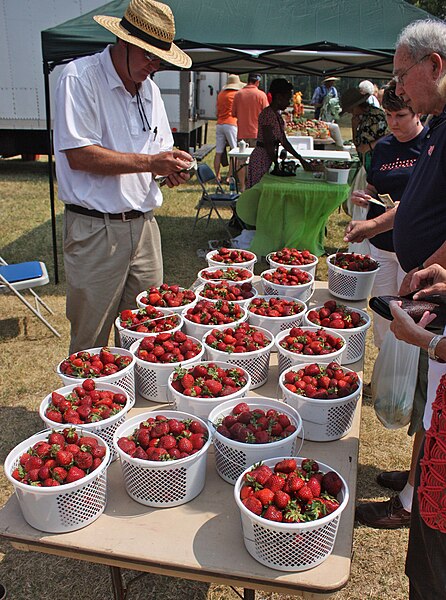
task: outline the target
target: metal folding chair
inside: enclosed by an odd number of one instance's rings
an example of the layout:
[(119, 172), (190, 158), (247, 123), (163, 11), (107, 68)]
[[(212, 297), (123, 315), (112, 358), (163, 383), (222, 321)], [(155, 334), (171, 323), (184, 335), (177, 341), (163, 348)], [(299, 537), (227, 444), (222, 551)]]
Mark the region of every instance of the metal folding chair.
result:
[[(193, 228), (194, 231), (198, 220), (207, 219), (206, 226), (207, 227), (213, 211), (215, 212), (231, 238), (232, 235), (228, 227), (227, 223), (220, 214), (219, 209), (224, 208), (230, 208), (232, 212), (232, 216), (237, 220), (236, 208), (236, 204), (239, 194), (237, 193), (226, 193), (217, 179), (215, 174), (211, 168), (205, 164), (199, 164), (196, 175), (202, 189), (202, 195), (196, 207), (197, 210)], [(202, 209), (207, 210), (206, 213), (200, 216)], [(213, 189), (212, 193), (209, 188)]]
[[(57, 338), (62, 336), (47, 320), (41, 313), (40, 306), (43, 306), (50, 314), (54, 314), (53, 310), (33, 291), (33, 287), (45, 285), (49, 282), (48, 273), (44, 262), (37, 261), (9, 264), (0, 256), (0, 293), (8, 290), (15, 294), (45, 325)], [(36, 308), (21, 294), (19, 290), (28, 290), (35, 299)]]

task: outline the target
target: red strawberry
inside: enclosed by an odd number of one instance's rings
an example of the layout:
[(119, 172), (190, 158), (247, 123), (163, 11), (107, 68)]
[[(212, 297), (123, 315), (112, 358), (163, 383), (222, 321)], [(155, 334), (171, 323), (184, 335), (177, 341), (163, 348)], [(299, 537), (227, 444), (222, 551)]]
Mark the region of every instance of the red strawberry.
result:
[(267, 488), (262, 489), (255, 492), (255, 497), (258, 498), (264, 507), (268, 506), (273, 501), (275, 493), (271, 490)]
[(317, 477), (311, 476), (308, 481), (307, 484), (309, 488), (310, 488), (312, 493), (315, 498), (319, 497), (321, 492), (321, 485)]
[(65, 482), (68, 483), (74, 482), (83, 478), (86, 474), (83, 470), (75, 466), (73, 466), (69, 469)]
[(120, 438), (118, 441), (118, 445), (121, 449), (124, 452), (130, 455), (131, 456), (133, 455), (136, 449), (136, 445), (134, 441), (127, 438)]
[(257, 498), (252, 495), (250, 495), (250, 496), (242, 500), (242, 501), (246, 508), (252, 512), (257, 515), (261, 515), (263, 508), (262, 504), (258, 498)]
[(268, 507), (263, 515), (263, 518), (273, 521), (278, 522), (282, 522), (283, 520), (283, 516), (281, 511), (273, 505), (268, 506)]
[(290, 473), (296, 470), (297, 466), (296, 460), (292, 459), (282, 459), (284, 460), (280, 461), (275, 465), (274, 470), (275, 472)]
[(300, 499), (301, 501), (306, 502), (310, 502), (313, 498), (313, 494), (310, 487), (308, 485), (304, 484), (296, 493), (296, 497)]
[(330, 471), (323, 475), (322, 484), (322, 489), (332, 496), (336, 497), (342, 488), (342, 481), (337, 473), (333, 471)]
[(189, 454), (194, 450), (193, 445), (191, 441), (187, 438), (181, 438), (178, 443), (178, 449), (182, 452)]
[(284, 486), (285, 482), (284, 478), (279, 476), (280, 475), (272, 474), (266, 482), (264, 486), (275, 492), (282, 490)]
[(275, 492), (273, 501), (276, 507), (281, 510), (285, 509), (290, 501), (291, 500), (290, 495), (282, 491), (279, 491)]
[(307, 458), (303, 458), (301, 465), (301, 468), (308, 473), (311, 473), (319, 471), (319, 466), (318, 464), (315, 460)]
[(92, 455), (88, 452), (81, 451), (76, 454), (74, 461), (75, 463), (80, 469), (87, 470), (91, 467), (93, 463), (93, 459)]

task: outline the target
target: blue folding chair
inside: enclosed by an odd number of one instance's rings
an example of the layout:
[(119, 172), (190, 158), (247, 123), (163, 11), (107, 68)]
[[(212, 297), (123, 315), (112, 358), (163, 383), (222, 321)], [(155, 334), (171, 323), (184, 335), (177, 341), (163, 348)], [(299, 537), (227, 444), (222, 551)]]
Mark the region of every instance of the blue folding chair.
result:
[[(54, 314), (53, 310), (31, 289), (34, 287), (45, 285), (49, 282), (48, 273), (44, 262), (35, 261), (12, 264), (9, 264), (0, 256), (0, 292), (10, 291), (16, 295), (50, 330), (57, 338), (62, 336), (47, 320), (41, 313), (40, 306), (43, 306), (50, 314)], [(34, 296), (36, 308), (21, 294), (19, 290), (28, 290)]]

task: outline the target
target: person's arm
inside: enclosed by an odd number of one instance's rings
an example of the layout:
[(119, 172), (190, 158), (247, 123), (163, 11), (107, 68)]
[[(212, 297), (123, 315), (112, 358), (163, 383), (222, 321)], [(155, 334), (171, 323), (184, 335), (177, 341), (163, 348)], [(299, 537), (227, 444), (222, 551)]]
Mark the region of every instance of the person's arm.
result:
[(372, 219), (365, 221), (351, 221), (347, 226), (345, 231), (344, 240), (345, 242), (354, 243), (359, 243), (376, 235), (392, 229), (397, 208), (397, 206)]
[(351, 195), (350, 199), (352, 203), (356, 205), (364, 208), (368, 208), (369, 204), (369, 199), (375, 197), (376, 197), (377, 191), (375, 187), (371, 184), (367, 183), (365, 190), (354, 190)]
[(268, 156), (273, 163), (276, 157), (276, 152), (275, 139), (274, 135), (273, 128), (270, 124), (262, 124), (259, 118), (259, 126), (262, 130), (262, 134), (265, 151), (267, 152)]
[(285, 134), (282, 141), (281, 140), (282, 145), (288, 153), (292, 154), (301, 164), (304, 169), (305, 170), (310, 171), (312, 170), (311, 166), (294, 148), (286, 137)]
[(319, 85), (315, 90), (312, 97), (310, 104), (317, 108), (322, 106), (321, 97), (321, 89)]
[[(424, 329), (427, 325), (435, 319), (437, 315), (426, 312), (417, 324), (400, 306), (400, 302), (396, 301), (391, 301), (390, 308), (393, 318), (390, 324), (390, 329), (394, 334), (396, 338), (410, 344), (415, 345), (427, 351), (430, 343), (436, 335)], [(446, 337), (442, 337), (435, 348), (435, 354), (441, 361), (446, 361)]]

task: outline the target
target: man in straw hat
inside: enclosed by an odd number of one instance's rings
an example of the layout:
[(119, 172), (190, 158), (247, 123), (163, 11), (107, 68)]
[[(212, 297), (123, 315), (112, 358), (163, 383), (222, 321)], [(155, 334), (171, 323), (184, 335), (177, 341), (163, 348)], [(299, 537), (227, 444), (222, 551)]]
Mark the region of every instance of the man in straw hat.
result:
[(339, 78), (332, 76), (328, 76), (324, 78), (322, 85), (316, 87), (313, 94), (312, 98), (311, 103), (315, 108), (314, 118), (319, 119), (320, 115), (320, 111), (323, 104), (324, 98), (328, 95), (333, 98), (338, 98), (338, 94), (337, 90), (334, 86), (334, 82), (339, 81)]
[(190, 176), (182, 171), (189, 167), (192, 157), (186, 152), (173, 149), (173, 139), (159, 89), (148, 76), (158, 69), (161, 59), (183, 69), (191, 66), (191, 59), (174, 44), (175, 28), (173, 14), (167, 5), (151, 0), (131, 0), (123, 18), (95, 16), (95, 21), (116, 35), (118, 40), (100, 53), (75, 60), (66, 66), (59, 80), (56, 96), (55, 144), (59, 197), (65, 204), (64, 227), (64, 258), (67, 283), (67, 316), (71, 323), (70, 352), (108, 344), (110, 330), (119, 311), (134, 306), (136, 296), (140, 291), (163, 283), (163, 273), (160, 234), (152, 211), (162, 204), (162, 193), (154, 179), (156, 175), (165, 176), (167, 185), (173, 187), (187, 180)]
[[(246, 86), (241, 81), (238, 75), (234, 74), (230, 74), (227, 79), (227, 83), (223, 87), (217, 97), (217, 115), (216, 138), (216, 152), (214, 160), (214, 168), (217, 179), (220, 179), (220, 168), (223, 154), (228, 144), (231, 150), (237, 146), (237, 119), (232, 116), (232, 106), (236, 92)], [(229, 171), (229, 177), (233, 173)]]

